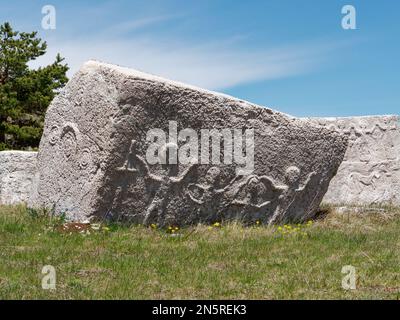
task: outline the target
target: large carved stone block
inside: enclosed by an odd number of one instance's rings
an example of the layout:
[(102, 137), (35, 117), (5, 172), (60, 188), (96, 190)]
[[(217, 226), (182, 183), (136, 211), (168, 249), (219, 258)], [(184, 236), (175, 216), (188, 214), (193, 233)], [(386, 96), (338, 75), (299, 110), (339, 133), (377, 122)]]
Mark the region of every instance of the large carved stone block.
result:
[(400, 137), (399, 116), (373, 116), (338, 118), (322, 118), (312, 119), (315, 123), (347, 135), (349, 139), (349, 144), (343, 162), (339, 168), (337, 175), (332, 179), (328, 191), (323, 200), (324, 202), (334, 204), (343, 204), (366, 205), (374, 204), (395, 205), (400, 205)]
[(16, 204), (28, 201), (32, 194), (32, 190), (34, 189), (34, 185), (36, 170), (37, 152), (13, 151), (2, 151), (0, 154), (0, 204), (8, 204), (6, 205)]
[[(199, 222), (211, 222), (227, 219), (258, 220), (268, 223), (283, 221), (300, 221), (314, 216), (331, 179), (342, 161), (347, 145), (347, 137), (305, 121), (225, 95), (204, 90), (121, 67), (90, 61), (73, 77), (61, 94), (56, 97), (48, 110), (38, 156), (39, 180), (36, 205), (53, 208), (58, 213), (63, 212), (73, 220), (84, 220), (93, 217), (136, 222), (183, 225)], [(149, 154), (160, 161), (149, 160)], [(190, 148), (197, 144), (199, 148)]]

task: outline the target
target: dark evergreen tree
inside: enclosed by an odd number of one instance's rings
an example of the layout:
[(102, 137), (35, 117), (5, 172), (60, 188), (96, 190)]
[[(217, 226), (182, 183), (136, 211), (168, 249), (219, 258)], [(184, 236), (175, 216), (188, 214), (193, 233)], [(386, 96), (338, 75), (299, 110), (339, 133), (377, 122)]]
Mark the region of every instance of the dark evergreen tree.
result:
[(15, 149), (25, 150), (38, 147), (43, 129), (45, 112), (51, 101), (57, 93), (68, 81), (66, 74), (68, 66), (63, 63), (64, 59), (58, 54), (53, 64), (33, 70), (29, 68), (28, 63), (46, 53), (47, 44), (37, 37), (37, 32), (30, 33), (14, 31), (8, 22), (0, 26), (0, 150)]

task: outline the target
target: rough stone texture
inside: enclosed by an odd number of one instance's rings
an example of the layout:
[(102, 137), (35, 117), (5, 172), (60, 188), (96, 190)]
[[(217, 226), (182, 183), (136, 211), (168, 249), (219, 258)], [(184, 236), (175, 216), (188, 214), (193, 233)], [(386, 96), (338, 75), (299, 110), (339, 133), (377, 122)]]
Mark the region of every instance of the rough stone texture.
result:
[[(56, 213), (64, 212), (72, 220), (85, 220), (93, 217), (111, 219), (121, 219), (140, 223), (177, 224), (181, 225), (199, 222), (209, 222), (235, 218), (247, 221), (261, 220), (266, 223), (282, 221), (299, 221), (312, 217), (316, 212), (331, 179), (342, 161), (347, 145), (347, 138), (340, 134), (305, 121), (225, 95), (208, 91), (132, 70), (89, 60), (70, 81), (62, 93), (55, 98), (48, 110), (38, 158), (39, 181), (36, 205), (54, 208)], [(199, 133), (201, 129), (254, 129), (254, 170), (251, 175), (237, 176), (234, 164), (149, 165), (144, 159), (149, 143), (146, 139), (146, 131), (157, 127), (168, 133), (169, 121), (177, 121), (178, 129), (191, 128)]]
[(400, 139), (399, 116), (374, 116), (339, 118), (320, 118), (311, 120), (318, 124), (347, 135), (349, 139), (349, 144), (343, 162), (340, 167), (337, 174), (332, 180), (323, 202), (334, 204), (345, 204), (366, 205), (373, 204), (400, 205)]
[(24, 202), (27, 202), (32, 192), (33, 184), (36, 171), (37, 152), (13, 151), (2, 151), (0, 154), (0, 204), (16, 204)]

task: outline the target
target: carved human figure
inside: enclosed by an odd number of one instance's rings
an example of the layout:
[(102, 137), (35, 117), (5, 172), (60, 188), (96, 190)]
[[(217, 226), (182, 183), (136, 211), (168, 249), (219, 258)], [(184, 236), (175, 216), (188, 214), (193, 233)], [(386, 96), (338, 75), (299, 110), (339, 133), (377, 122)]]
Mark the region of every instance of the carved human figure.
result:
[(354, 157), (354, 159), (357, 159), (358, 156), (359, 161), (364, 162), (368, 162), (370, 161), (372, 156), (370, 148), (371, 148), (366, 135), (361, 135), (356, 142), (356, 147), (355, 149), (357, 153), (356, 154), (357, 157)]
[(357, 159), (362, 162), (369, 162), (371, 159), (371, 146), (368, 139), (369, 135), (370, 135), (371, 131), (368, 127), (368, 123), (366, 121), (360, 120), (358, 123), (359, 130), (357, 130), (358, 134), (355, 140), (349, 140), (353, 147), (354, 146), (352, 150), (353, 152), (351, 159)]
[(186, 193), (190, 200), (199, 205), (199, 213), (203, 216), (208, 216), (208, 219), (213, 220), (221, 218), (221, 214), (226, 210), (235, 198), (241, 187), (247, 183), (247, 179), (246, 176), (237, 175), (228, 183), (222, 188), (217, 188), (221, 172), (218, 167), (212, 166), (214, 167), (209, 168), (206, 174), (204, 183), (193, 183), (189, 184)]
[(373, 126), (371, 130), (371, 136), (374, 141), (372, 145), (377, 149), (376, 152), (380, 155), (382, 160), (384, 159), (393, 160), (397, 159), (398, 153), (396, 150), (396, 144), (394, 139), (395, 133), (392, 131), (393, 127), (390, 123), (389, 119), (383, 118), (380, 122), (376, 122)]
[(370, 134), (372, 130), (368, 129), (368, 123), (366, 121), (362, 120), (360, 120), (359, 123), (359, 128), (362, 134)]
[(281, 222), (283, 216), (293, 218), (301, 215), (302, 213), (295, 211), (298, 207), (298, 201), (302, 201), (302, 196), (306, 193), (307, 189), (311, 184), (312, 180), (317, 177), (316, 172), (311, 172), (303, 183), (301, 183), (300, 178), (300, 169), (295, 166), (291, 166), (286, 169), (285, 173), (285, 177), (286, 187), (284, 191), (280, 197), (280, 202), (276, 210), (269, 223)]
[[(397, 159), (399, 155), (397, 150), (396, 149), (396, 144), (395, 140), (396, 134), (396, 122), (393, 123), (390, 118), (384, 118), (381, 120), (382, 124), (380, 125), (381, 129), (385, 127), (385, 131), (381, 137), (382, 143), (376, 144), (382, 147), (381, 148), (380, 150), (383, 155), (384, 153), (384, 159), (392, 160), (396, 160)], [(377, 139), (379, 135), (377, 133), (378, 129), (376, 129), (375, 132), (375, 138)]]
[(231, 204), (241, 206), (244, 213), (243, 218), (251, 220), (260, 220), (267, 221), (267, 219), (271, 217), (279, 203), (280, 195), (286, 190), (286, 186), (278, 185), (273, 181), (273, 179), (267, 176), (261, 176), (253, 175), (248, 177), (246, 183), (239, 186), (238, 191), (238, 195), (243, 190), (246, 197), (239, 199), (234, 199)]
[(364, 133), (363, 132), (357, 128), (355, 124), (353, 123), (352, 122), (349, 126), (349, 128), (345, 131), (348, 135), (350, 140), (355, 140), (360, 136)]
[(369, 162), (371, 158), (370, 144), (367, 137), (371, 132), (367, 127), (367, 123), (361, 120), (358, 124), (351, 122), (347, 130), (343, 131), (348, 135), (349, 141), (348, 149), (345, 156), (344, 161), (353, 161), (357, 159), (362, 162)]
[(382, 121), (384, 125), (387, 129), (388, 130), (398, 130), (398, 124), (397, 122), (398, 120), (400, 124), (400, 117), (397, 121), (396, 118), (389, 117), (385, 118), (386, 117), (382, 118)]
[(199, 183), (192, 183), (187, 186), (186, 194), (189, 198), (192, 201), (200, 206), (199, 210), (208, 215), (211, 220), (214, 216), (214, 220), (218, 214), (218, 206), (220, 195), (224, 192), (225, 188), (223, 189), (217, 189), (217, 186), (220, 175), (220, 169), (214, 166), (207, 170), (205, 177), (205, 182), (201, 184)]
[(137, 141), (135, 140), (131, 140), (130, 149), (129, 147), (129, 152), (125, 161), (123, 165), (115, 170), (119, 171), (125, 171), (134, 173), (139, 171), (136, 169), (137, 149)]
[(217, 182), (220, 175), (220, 169), (214, 166), (210, 168), (207, 172), (205, 176), (205, 184), (194, 183), (190, 183), (186, 191), (186, 195), (194, 202), (198, 204), (203, 205), (208, 202), (212, 199), (214, 194), (220, 193), (220, 190), (217, 190), (216, 187)]
[[(151, 173), (147, 163), (142, 157), (136, 155), (136, 159), (138, 160), (138, 165), (142, 166), (145, 177), (153, 183), (157, 183), (158, 187), (152, 200), (152, 201), (146, 210), (145, 216), (143, 222), (146, 225), (158, 217), (161, 217), (164, 213), (165, 208), (169, 198), (174, 188), (178, 187), (183, 183), (185, 179), (193, 168), (194, 168), (194, 164), (189, 165), (179, 176), (179, 169), (178, 164), (171, 164), (165, 165), (168, 171), (167, 175), (156, 175)], [(173, 143), (168, 143), (165, 147), (167, 151), (167, 160), (168, 158), (168, 153), (170, 148), (175, 148), (175, 152), (178, 148), (177, 145)]]

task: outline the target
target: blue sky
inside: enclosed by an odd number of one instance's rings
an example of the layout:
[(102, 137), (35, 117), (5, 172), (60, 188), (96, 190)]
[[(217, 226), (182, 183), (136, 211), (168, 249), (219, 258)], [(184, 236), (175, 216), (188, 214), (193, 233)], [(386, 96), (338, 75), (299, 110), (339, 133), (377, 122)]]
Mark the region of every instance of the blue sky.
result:
[[(37, 30), (42, 38), (48, 42), (48, 54), (34, 63), (33, 67), (51, 62), (59, 51), (71, 68), (71, 75), (87, 59), (96, 59), (137, 69), (225, 93), (296, 116), (340, 116), (386, 114), (400, 114), (400, 0), (347, 0), (294, 0), (234, 1), (230, 0), (196, 1), (192, 0), (180, 1), (124, 1), (120, 0), (106, 1), (24, 1), (20, 0), (6, 1), (0, 0), (0, 22), (10, 21), (17, 30), (26, 31)], [(357, 30), (345, 30), (341, 27), (342, 7), (351, 3), (356, 9)], [(56, 30), (45, 30), (41, 29), (42, 7), (49, 4), (56, 8)]]

